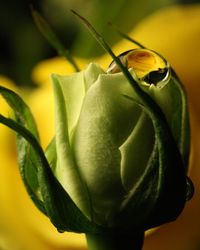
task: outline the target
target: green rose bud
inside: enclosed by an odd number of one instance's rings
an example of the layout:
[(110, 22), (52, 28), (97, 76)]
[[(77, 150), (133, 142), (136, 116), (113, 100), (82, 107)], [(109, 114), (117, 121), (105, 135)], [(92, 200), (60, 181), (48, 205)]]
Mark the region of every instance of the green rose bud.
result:
[[(169, 169), (161, 169), (159, 159), (158, 144), (154, 126), (151, 118), (145, 108), (140, 103), (134, 89), (114, 62), (110, 64), (107, 73), (96, 64), (91, 64), (83, 71), (67, 76), (52, 75), (55, 97), (56, 137), (55, 135), (57, 160), (53, 170), (55, 176), (76, 205), (89, 220), (105, 227), (110, 227), (121, 225), (134, 228), (139, 227), (146, 228), (159, 224), (164, 221), (169, 221), (177, 217), (184, 205), (186, 198), (186, 178), (184, 172), (187, 168), (189, 148), (187, 109), (182, 89), (178, 80), (165, 60), (155, 52), (145, 49), (135, 49), (119, 56), (122, 63), (129, 68), (130, 73), (141, 89), (151, 97), (163, 112), (175, 142), (173, 155), (177, 153), (177, 162), (171, 161), (175, 166), (168, 166)], [(158, 208), (161, 218), (155, 220), (154, 215)], [(161, 176), (167, 176), (163, 182)], [(170, 211), (166, 213), (166, 205)], [(159, 171), (164, 171), (161, 175)], [(143, 214), (140, 209), (144, 209)], [(170, 155), (165, 157), (174, 157)], [(129, 207), (132, 209), (130, 213)]]
[[(97, 64), (91, 63), (85, 70), (66, 76), (52, 75), (55, 97), (56, 135), (44, 153), (39, 143), (39, 137), (34, 119), (29, 108), (18, 95), (7, 89), (0, 87), (0, 92), (15, 113), (16, 121), (0, 115), (0, 122), (14, 130), (18, 133), (17, 141), (20, 170), (25, 185), (30, 196), (38, 208), (48, 216), (59, 232), (67, 231), (82, 232), (87, 233), (89, 244), (93, 244), (93, 235), (102, 236), (106, 241), (112, 238), (112, 245), (115, 241), (115, 235), (122, 234), (130, 235), (134, 231), (139, 245), (142, 241), (143, 232), (148, 229), (176, 219), (181, 212), (186, 202), (192, 195), (192, 183), (186, 175), (189, 155), (189, 123), (186, 99), (184, 91), (177, 77), (169, 65), (158, 53), (145, 49), (137, 49), (121, 54), (118, 58), (123, 65), (112, 62), (107, 71), (102, 70)], [(123, 64), (128, 70), (124, 71)]]
[[(17, 132), (18, 159), (22, 178), (29, 194), (38, 209), (48, 216), (59, 232), (69, 231), (86, 233), (88, 247), (95, 250), (132, 249), (134, 241), (134, 249), (141, 249), (145, 230), (176, 219), (183, 209), (186, 201), (191, 198), (193, 191), (193, 186), (190, 180), (186, 175), (188, 164), (190, 143), (189, 124), (186, 96), (178, 78), (166, 60), (156, 52), (146, 49), (141, 45), (130, 38), (126, 38), (142, 48), (128, 51), (116, 57), (108, 45), (87, 20), (73, 11), (86, 25), (99, 43), (112, 56), (113, 60), (106, 72), (96, 64), (92, 63), (84, 70), (67, 76), (52, 74), (52, 79), (55, 96), (55, 137), (44, 152), (40, 144), (38, 131), (33, 117), (29, 108), (17, 94), (5, 88), (0, 86), (0, 93), (14, 111), (16, 119), (10, 119), (0, 114), (0, 122)], [(75, 63), (43, 18), (37, 13), (33, 13), (41, 30), (45, 32), (47, 39), (69, 60), (76, 70), (79, 70)]]

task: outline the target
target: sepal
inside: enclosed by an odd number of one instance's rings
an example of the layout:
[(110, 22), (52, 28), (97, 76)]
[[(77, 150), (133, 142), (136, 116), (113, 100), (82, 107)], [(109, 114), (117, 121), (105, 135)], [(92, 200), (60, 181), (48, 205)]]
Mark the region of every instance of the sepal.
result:
[[(54, 225), (60, 232), (66, 231), (98, 233), (105, 231), (100, 227), (86, 218), (76, 206), (54, 176), (46, 157), (39, 143), (38, 139), (39, 139), (36, 126), (30, 110), (24, 102), (17, 94), (10, 90), (0, 86), (0, 92), (5, 99), (14, 111), (16, 117), (16, 121), (12, 119), (0, 115), (0, 122), (10, 128), (18, 134), (18, 141), (17, 139), (19, 159), (20, 170), (24, 183), (29, 194), (35, 204), (42, 212), (48, 216)], [(54, 140), (46, 151), (47, 156), (50, 151), (52, 154), (51, 160), (56, 159), (54, 154)]]
[[(43, 213), (46, 213), (44, 205), (39, 193), (39, 185), (38, 181), (37, 174), (38, 163), (36, 154), (31, 144), (26, 141), (23, 136), (22, 137), (19, 132), (17, 138), (17, 142), (18, 160), (20, 173), (28, 193), (35, 204)], [(24, 102), (17, 94), (10, 90), (4, 87), (0, 86), (0, 93), (9, 105), (13, 110), (15, 114), (16, 122), (32, 133), (32, 135), (35, 139), (39, 141), (39, 137), (36, 125), (34, 119), (28, 106)], [(10, 118), (10, 122), (15, 127), (16, 124)], [(2, 116), (0, 121), (2, 124)]]

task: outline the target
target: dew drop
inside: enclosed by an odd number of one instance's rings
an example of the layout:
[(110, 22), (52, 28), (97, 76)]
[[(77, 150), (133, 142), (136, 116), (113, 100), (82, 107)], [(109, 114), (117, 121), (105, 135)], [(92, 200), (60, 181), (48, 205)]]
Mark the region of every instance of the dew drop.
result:
[(57, 231), (60, 233), (64, 233), (65, 231), (57, 228)]
[(191, 180), (187, 175), (186, 177), (186, 201), (188, 201), (193, 197), (194, 193), (194, 186)]

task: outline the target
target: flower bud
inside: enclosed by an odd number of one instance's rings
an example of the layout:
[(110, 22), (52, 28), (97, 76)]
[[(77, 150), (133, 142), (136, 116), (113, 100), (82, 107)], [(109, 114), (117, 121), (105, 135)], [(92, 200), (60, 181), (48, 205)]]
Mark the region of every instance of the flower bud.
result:
[[(105, 73), (97, 64), (91, 63), (85, 70), (66, 76), (52, 75), (55, 96), (56, 142), (56, 148), (57, 160), (53, 170), (55, 176), (76, 205), (83, 213), (90, 220), (101, 226), (108, 227), (148, 228), (176, 218), (184, 206), (186, 198), (186, 182), (185, 171), (188, 165), (189, 145), (187, 107), (184, 92), (177, 78), (167, 62), (158, 53), (145, 49), (135, 49), (122, 54), (118, 57), (129, 70), (133, 78), (141, 89), (154, 101), (164, 115), (164, 121), (168, 130), (165, 139), (170, 141), (169, 145), (174, 145), (168, 150), (173, 155), (168, 155), (162, 150), (153, 121), (146, 108), (139, 101), (134, 89), (114, 61)], [(159, 218), (154, 217), (158, 211)], [(169, 211), (165, 211), (167, 204)]]

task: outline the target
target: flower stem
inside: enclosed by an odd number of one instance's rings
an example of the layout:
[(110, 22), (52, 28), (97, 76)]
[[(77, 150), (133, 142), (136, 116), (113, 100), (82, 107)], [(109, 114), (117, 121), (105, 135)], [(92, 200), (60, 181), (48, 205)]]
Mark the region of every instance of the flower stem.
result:
[(88, 250), (117, 250), (115, 249), (122, 250), (141, 250), (143, 245), (144, 233), (140, 232), (136, 234), (111, 234), (107, 235), (101, 234), (86, 234), (86, 237), (88, 246)]

